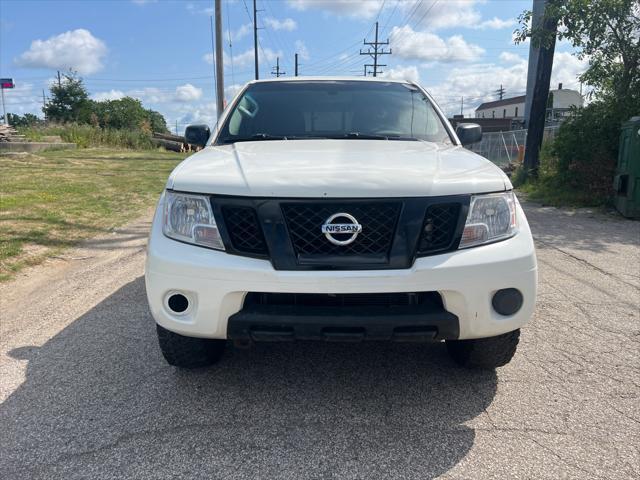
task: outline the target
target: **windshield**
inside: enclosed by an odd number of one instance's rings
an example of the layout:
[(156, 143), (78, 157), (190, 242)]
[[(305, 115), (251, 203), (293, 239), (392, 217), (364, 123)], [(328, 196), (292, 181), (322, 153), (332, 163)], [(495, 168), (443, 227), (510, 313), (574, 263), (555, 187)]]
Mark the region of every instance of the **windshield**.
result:
[(416, 87), (408, 84), (391, 82), (340, 81), (294, 81), (257, 83), (250, 85), (236, 103), (221, 129), (217, 144), (226, 144), (242, 141), (324, 138), (398, 140), (422, 140), (431, 142), (452, 143), (449, 133), (427, 97)]

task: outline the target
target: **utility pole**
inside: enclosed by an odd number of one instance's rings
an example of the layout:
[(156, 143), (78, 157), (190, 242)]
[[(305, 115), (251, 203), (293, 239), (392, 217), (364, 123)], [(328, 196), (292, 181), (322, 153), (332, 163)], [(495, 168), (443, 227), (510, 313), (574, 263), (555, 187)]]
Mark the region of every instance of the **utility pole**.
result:
[(216, 97), (217, 115), (219, 118), (224, 109), (224, 84), (223, 61), (222, 34), (222, 15), (221, 0), (215, 0), (214, 6), (215, 14), (215, 58), (216, 80)]
[[(556, 38), (558, 19), (554, 17), (542, 15), (541, 32), (545, 42), (539, 45), (539, 52), (535, 66), (534, 81), (527, 125), (528, 129), (527, 134), (523, 166), (525, 175), (537, 176), (539, 164), (539, 154), (543, 139), (545, 123), (547, 102), (549, 95), (550, 82)], [(545, 5), (552, 1), (545, 1)]]
[(46, 112), (45, 114), (46, 102), (45, 91), (46, 90), (42, 89), (42, 93), (43, 109), (43, 113), (45, 121), (46, 121)]
[(295, 71), (294, 76), (298, 77), (298, 53), (295, 53), (294, 58), (294, 64), (295, 66), (294, 73)]
[[(527, 81), (524, 114), (525, 128), (528, 128), (529, 122), (529, 116), (531, 108), (531, 102), (533, 95), (533, 90), (535, 83), (535, 72), (540, 50), (539, 45), (535, 44), (535, 42), (530, 41), (528, 63)], [(532, 31), (540, 28), (542, 23), (542, 19), (545, 7), (546, 0), (533, 0), (531, 26)]]
[[(368, 55), (372, 57), (374, 62), (372, 66), (373, 66), (373, 76), (376, 77), (378, 73), (382, 73), (383, 72), (378, 70), (378, 67), (384, 67), (388, 65), (384, 64), (378, 64), (378, 56), (392, 54), (391, 48), (387, 51), (384, 50), (384, 45), (389, 45), (389, 40), (382, 42), (378, 42), (378, 21), (375, 24), (375, 38), (374, 42), (367, 42), (365, 37), (363, 41), (364, 45), (368, 45), (374, 49), (369, 48), (364, 52), (360, 49), (360, 55)], [(365, 64), (365, 77), (366, 75), (366, 66)]]
[(178, 133), (178, 121), (176, 118), (175, 125), (175, 134), (177, 137)]
[(463, 115), (464, 102), (464, 98), (462, 95), (461, 100), (461, 105), (460, 114)]
[(3, 111), (4, 121), (5, 125), (9, 125), (7, 112), (6, 109), (5, 97), (4, 92), (4, 88), (0, 88), (1, 92), (1, 96), (2, 100)]
[(280, 71), (279, 62), (279, 57), (277, 57), (276, 66), (273, 67), (274, 71), (271, 72), (271, 74), (276, 76), (277, 78), (281, 76), (286, 74), (286, 72), (282, 71), (283, 72)]
[(258, 80), (259, 78), (259, 69), (258, 46), (258, 41), (257, 30), (258, 32), (257, 23), (257, 9), (256, 0), (253, 0), (253, 13), (254, 23), (253, 27), (254, 31), (254, 61), (255, 79)]
[(504, 89), (502, 84), (501, 83), (499, 90), (498, 88), (495, 92), (498, 96), (499, 94), (499, 100), (503, 100), (504, 95), (505, 93), (505, 89)]
[(57, 71), (57, 75), (58, 87), (61, 87), (61, 78), (60, 71)]

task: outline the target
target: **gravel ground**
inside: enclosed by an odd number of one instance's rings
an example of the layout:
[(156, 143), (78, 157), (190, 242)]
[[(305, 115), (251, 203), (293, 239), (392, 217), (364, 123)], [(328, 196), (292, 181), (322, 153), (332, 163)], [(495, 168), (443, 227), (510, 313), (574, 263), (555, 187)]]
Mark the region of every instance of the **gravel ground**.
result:
[(523, 331), (519, 350), (511, 364), (494, 372), (464, 371), (453, 366), (441, 344), (409, 345), (271, 344), (247, 350), (229, 349), (219, 366), (194, 372), (182, 372), (165, 365), (157, 348), (153, 322), (147, 308), (142, 275), (148, 216), (113, 235), (97, 238), (0, 286), (0, 476), (5, 479), (146, 478), (392, 478), (415, 479), (440, 478), (621, 479), (640, 478), (640, 223), (605, 215), (525, 205), (537, 241), (540, 271), (540, 293), (534, 321)]

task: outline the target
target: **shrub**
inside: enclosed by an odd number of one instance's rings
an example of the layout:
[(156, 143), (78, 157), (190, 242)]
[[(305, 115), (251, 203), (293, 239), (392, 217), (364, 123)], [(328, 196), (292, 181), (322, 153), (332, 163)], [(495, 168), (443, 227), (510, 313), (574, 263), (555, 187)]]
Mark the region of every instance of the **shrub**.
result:
[(611, 196), (612, 188), (612, 180), (617, 158), (620, 129), (621, 116), (612, 106), (602, 102), (594, 102), (581, 110), (578, 115), (573, 116), (562, 125), (554, 142), (550, 153), (554, 163), (549, 166), (549, 159), (546, 166), (541, 165), (541, 176), (556, 176), (559, 184), (572, 188), (587, 191), (599, 198)]
[(34, 127), (20, 128), (19, 131), (32, 141), (40, 141), (44, 136), (55, 135), (60, 136), (62, 140), (66, 142), (75, 143), (78, 147), (83, 148), (98, 146), (106, 146), (140, 150), (144, 149), (148, 150), (157, 148), (153, 142), (150, 133), (139, 130), (115, 129), (104, 129), (99, 127), (88, 125), (66, 124), (64, 125), (49, 125), (45, 127)]

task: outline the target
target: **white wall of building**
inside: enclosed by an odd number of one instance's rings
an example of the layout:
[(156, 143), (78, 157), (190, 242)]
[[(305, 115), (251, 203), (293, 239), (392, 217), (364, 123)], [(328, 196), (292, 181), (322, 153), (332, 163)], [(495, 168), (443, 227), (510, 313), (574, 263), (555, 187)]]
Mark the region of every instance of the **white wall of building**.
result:
[[(476, 111), (476, 118), (496, 118), (523, 117), (524, 113), (525, 104), (524, 100), (521, 102), (488, 108)], [(567, 109), (573, 106), (581, 107), (584, 105), (584, 101), (580, 93), (574, 90), (566, 89), (558, 89), (549, 91), (553, 94), (553, 109)]]
[(524, 102), (520, 102), (522, 103), (517, 103), (490, 108), (476, 111), (476, 118), (499, 118), (518, 117), (522, 117), (524, 113)]

